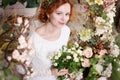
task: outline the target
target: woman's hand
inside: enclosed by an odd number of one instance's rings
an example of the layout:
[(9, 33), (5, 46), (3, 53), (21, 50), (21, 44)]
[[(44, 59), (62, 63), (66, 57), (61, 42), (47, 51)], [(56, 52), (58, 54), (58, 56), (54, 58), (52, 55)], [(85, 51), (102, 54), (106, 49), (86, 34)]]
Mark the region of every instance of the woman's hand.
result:
[(54, 68), (52, 70), (51, 68), (52, 75), (57, 76), (61, 76), (67, 74), (68, 74), (68, 69), (61, 69), (59, 72), (58, 69)]

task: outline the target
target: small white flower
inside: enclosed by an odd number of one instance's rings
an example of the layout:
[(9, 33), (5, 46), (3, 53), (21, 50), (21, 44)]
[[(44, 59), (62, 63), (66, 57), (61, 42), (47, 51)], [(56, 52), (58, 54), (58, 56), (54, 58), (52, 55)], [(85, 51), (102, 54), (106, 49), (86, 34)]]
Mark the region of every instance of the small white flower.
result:
[(70, 59), (71, 59), (71, 56), (68, 56), (65, 58)]
[(60, 51), (59, 53), (58, 51), (58, 57), (62, 56), (61, 55)]
[(81, 50), (79, 49), (78, 48), (77, 52), (81, 57), (83, 55)]
[(55, 56), (56, 61), (58, 59), (60, 58), (57, 56)]
[(15, 26), (20, 26), (22, 23), (23, 22), (22, 17), (18, 17), (17, 19), (17, 23), (14, 23)]
[(74, 57), (74, 61), (77, 62), (79, 62), (79, 59), (76, 57)]
[(71, 50), (76, 50), (76, 48), (74, 47), (72, 47)]
[(77, 57), (79, 55), (75, 53), (74, 52), (73, 57)]
[(71, 53), (71, 49), (68, 49), (67, 52)]
[(78, 47), (79, 47), (79, 45), (76, 41), (75, 43), (75, 46)]
[(56, 66), (59, 64), (55, 63), (52, 65)]
[(117, 71), (120, 72), (120, 68), (118, 68)]
[(12, 58), (13, 57), (9, 56), (7, 58), (10, 62)]

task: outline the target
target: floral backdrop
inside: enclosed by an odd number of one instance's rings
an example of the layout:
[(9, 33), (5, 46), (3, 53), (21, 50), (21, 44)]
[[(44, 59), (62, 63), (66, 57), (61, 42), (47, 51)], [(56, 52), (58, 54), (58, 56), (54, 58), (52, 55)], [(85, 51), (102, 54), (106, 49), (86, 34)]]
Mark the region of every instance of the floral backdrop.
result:
[[(63, 46), (61, 50), (59, 52), (55, 52), (54, 54), (49, 56), (49, 57), (53, 62), (53, 67), (60, 69), (66, 68), (69, 70), (69, 74), (64, 76), (58, 77), (58, 80), (107, 80), (111, 79), (114, 80), (118, 80), (120, 79), (119, 74), (120, 68), (120, 57), (119, 52), (120, 54), (119, 45), (119, 38), (115, 39), (114, 28), (114, 21), (113, 19), (115, 15), (115, 6), (113, 2), (113, 4), (109, 4), (107, 3), (114, 0), (109, 0), (108, 2), (105, 0), (86, 0), (86, 2), (82, 3), (84, 9), (84, 13), (82, 14), (86, 14), (86, 18), (83, 26), (80, 30), (74, 31), (71, 30), (71, 34), (69, 42), (67, 46)], [(28, 17), (15, 15), (14, 16), (10, 16), (1, 20), (0, 35), (0, 80), (20, 80), (25, 76), (29, 77), (30, 76), (34, 73), (29, 65), (30, 63), (30, 57), (34, 51), (30, 45), (31, 45), (31, 41), (27, 39), (30, 29), (32, 17)]]

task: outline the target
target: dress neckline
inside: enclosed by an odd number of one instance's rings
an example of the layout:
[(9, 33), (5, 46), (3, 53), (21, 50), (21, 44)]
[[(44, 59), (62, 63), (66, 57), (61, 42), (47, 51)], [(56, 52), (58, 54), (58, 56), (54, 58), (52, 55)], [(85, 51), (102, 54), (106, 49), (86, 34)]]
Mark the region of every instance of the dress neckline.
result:
[(53, 43), (59, 41), (61, 39), (63, 32), (62, 27), (61, 30), (59, 38), (55, 40), (48, 40), (40, 36), (36, 31), (34, 32), (40, 39), (41, 40), (42, 40), (46, 42)]

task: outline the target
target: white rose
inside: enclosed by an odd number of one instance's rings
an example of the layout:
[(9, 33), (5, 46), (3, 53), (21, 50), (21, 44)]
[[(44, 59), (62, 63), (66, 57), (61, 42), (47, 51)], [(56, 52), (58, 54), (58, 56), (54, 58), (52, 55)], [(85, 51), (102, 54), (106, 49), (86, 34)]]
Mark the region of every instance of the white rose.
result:
[(103, 66), (101, 64), (97, 64), (95, 65), (96, 67), (97, 72), (101, 75), (101, 74), (103, 70)]
[(110, 47), (111, 54), (113, 57), (117, 57), (118, 56), (120, 52), (119, 47), (115, 44), (111, 44)]

